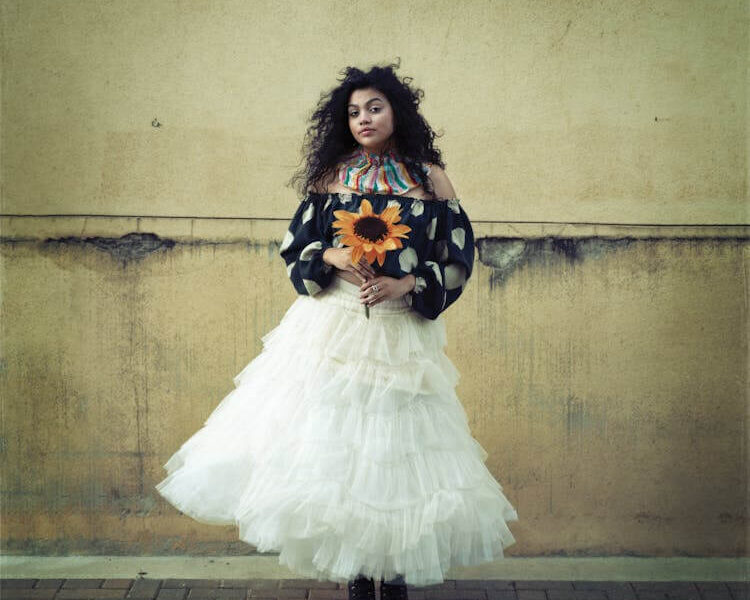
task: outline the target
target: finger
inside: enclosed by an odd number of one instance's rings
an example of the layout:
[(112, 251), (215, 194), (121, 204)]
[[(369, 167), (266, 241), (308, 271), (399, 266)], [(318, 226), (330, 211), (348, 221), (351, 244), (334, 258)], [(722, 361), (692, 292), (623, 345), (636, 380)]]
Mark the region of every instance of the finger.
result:
[(364, 272), (366, 271), (363, 264), (364, 258), (364, 256), (360, 261), (356, 263), (352, 263), (352, 268), (356, 269), (357, 271)]
[(360, 263), (367, 272), (371, 274), (371, 276), (375, 276), (375, 272), (373, 267), (363, 258), (362, 258), (360, 262)]
[(368, 263), (363, 259), (364, 263), (361, 263), (362, 268), (368, 275), (368, 277), (374, 277), (376, 274), (374, 268)]
[(367, 281), (370, 277), (369, 273), (364, 269), (360, 267), (356, 266), (358, 267), (354, 267), (355, 270), (362, 280), (363, 284)]
[(362, 269), (356, 264), (351, 264), (347, 265), (347, 270), (355, 274), (361, 278), (363, 278), (365, 274), (364, 273)]

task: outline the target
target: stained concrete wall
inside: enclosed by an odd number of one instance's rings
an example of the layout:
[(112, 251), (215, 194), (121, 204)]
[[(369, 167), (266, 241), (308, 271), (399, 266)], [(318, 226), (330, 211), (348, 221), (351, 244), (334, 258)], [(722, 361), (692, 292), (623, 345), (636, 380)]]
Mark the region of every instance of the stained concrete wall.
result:
[[(2, 0), (2, 210), (0, 234), (2, 436), (2, 551), (16, 553), (94, 553), (249, 552), (231, 529), (198, 525), (162, 501), (152, 486), (163, 477), (162, 464), (232, 387), (231, 378), (260, 351), (260, 337), (277, 323), (295, 297), (277, 250), (297, 198), (283, 184), (295, 166), (307, 114), (340, 68), (402, 57), (402, 71), (426, 90), (423, 112), (438, 131), (452, 181), (476, 226), (476, 272), (460, 301), (446, 313), (450, 355), (463, 375), (458, 391), (491, 468), (520, 514), (510, 555), (740, 555), (746, 547), (747, 523), (747, 86), (748, 8), (745, 2), (486, 2), (380, 3), (376, 13), (369, 3), (30, 2)], [(387, 46), (351, 27), (359, 22), (390, 31)]]

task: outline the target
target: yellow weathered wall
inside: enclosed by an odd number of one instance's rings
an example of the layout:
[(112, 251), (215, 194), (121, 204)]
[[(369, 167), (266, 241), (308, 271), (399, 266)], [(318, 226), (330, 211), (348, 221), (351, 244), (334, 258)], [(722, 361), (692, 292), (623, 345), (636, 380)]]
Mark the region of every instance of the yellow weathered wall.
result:
[(491, 468), (520, 514), (509, 555), (740, 555), (747, 544), (747, 459), (747, 105), (748, 6), (746, 2), (380, 2), (107, 2), (2, 0), (2, 167), (0, 363), (3, 551), (13, 553), (90, 553), (249, 552), (232, 529), (202, 526), (179, 514), (155, 493), (165, 459), (202, 424), (295, 298), (277, 249), (298, 198), (284, 184), (295, 167), (307, 115), (342, 67), (402, 59), (401, 73), (426, 91), (423, 112), (437, 131), (452, 181), (475, 224), (478, 246), (475, 274), (461, 300), (447, 312), (449, 354), (463, 375), (458, 391)]

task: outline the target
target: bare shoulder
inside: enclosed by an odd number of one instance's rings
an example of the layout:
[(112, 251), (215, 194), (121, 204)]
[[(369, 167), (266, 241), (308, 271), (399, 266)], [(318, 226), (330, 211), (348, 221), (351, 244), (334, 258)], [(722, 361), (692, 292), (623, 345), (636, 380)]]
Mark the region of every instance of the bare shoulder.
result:
[(427, 163), (429, 171), (428, 177), (432, 184), (435, 195), (435, 199), (449, 199), (456, 198), (456, 192), (445, 170), (438, 165)]

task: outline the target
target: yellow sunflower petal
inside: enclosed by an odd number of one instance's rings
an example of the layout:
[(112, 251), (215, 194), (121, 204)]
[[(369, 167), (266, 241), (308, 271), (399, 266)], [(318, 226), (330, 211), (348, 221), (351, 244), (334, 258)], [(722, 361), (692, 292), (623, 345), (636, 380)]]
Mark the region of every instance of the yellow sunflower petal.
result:
[(366, 198), (361, 201), (359, 216), (372, 215), (373, 212), (371, 203)]
[(392, 225), (390, 229), (391, 235), (396, 235), (400, 236), (412, 230), (410, 227), (406, 225)]
[(336, 210), (332, 212), (336, 218), (345, 221), (352, 221), (359, 217), (359, 214), (344, 210)]
[(397, 238), (391, 238), (395, 245), (395, 248), (402, 248), (403, 246), (401, 241)]
[(361, 258), (363, 254), (363, 249), (361, 245), (358, 245), (353, 248), (351, 258), (352, 264), (357, 264)]
[(393, 223), (394, 219), (398, 219), (398, 213), (401, 207), (393, 205), (383, 210), (380, 216), (382, 220), (388, 223)]
[(383, 247), (384, 251), (389, 250), (395, 249), (396, 247), (396, 243), (394, 239), (395, 238), (388, 238), (380, 245)]
[(377, 260), (379, 265), (382, 266), (384, 262), (385, 258), (385, 253), (383, 253), (377, 255)]
[(365, 254), (367, 262), (371, 264), (372, 264), (376, 258), (378, 256), (376, 251), (374, 249)]
[(345, 235), (341, 240), (344, 245), (349, 246), (361, 245), (361, 240), (357, 236), (353, 235)]
[(332, 227), (352, 230), (353, 228), (353, 222), (349, 221), (337, 220), (332, 223)]
[(364, 242), (362, 245), (363, 249), (367, 252), (369, 252), (373, 250), (373, 244), (370, 242)]

